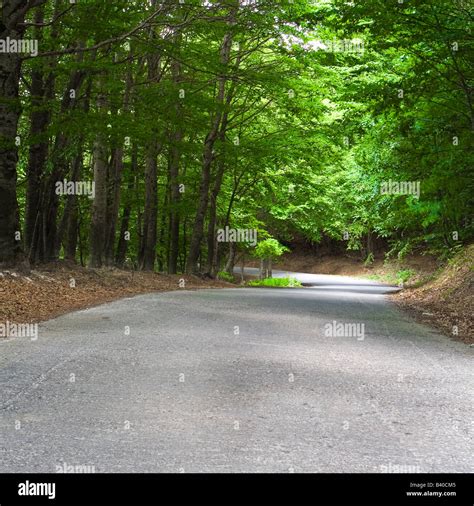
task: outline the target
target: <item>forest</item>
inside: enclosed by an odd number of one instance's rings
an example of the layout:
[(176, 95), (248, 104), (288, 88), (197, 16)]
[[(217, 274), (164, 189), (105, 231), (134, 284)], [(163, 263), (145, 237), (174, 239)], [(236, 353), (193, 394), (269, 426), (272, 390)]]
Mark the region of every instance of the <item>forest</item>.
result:
[(426, 504), (472, 505), (473, 456), (474, 240), (474, 0), (0, 0), (0, 506), (53, 499), (59, 504), (202, 505), (412, 505), (414, 496)]
[(367, 262), (373, 257), (374, 243), (382, 241), (389, 255), (402, 255), (421, 250), (447, 258), (473, 239), (474, 151), (474, 7), (470, 0), (373, 0), (361, 3), (341, 0), (116, 0), (3, 0), (0, 32), (0, 265), (43, 264), (64, 258), (92, 268), (107, 266), (159, 272), (215, 275), (220, 270), (231, 272), (239, 254), (253, 255), (256, 241), (218, 241), (223, 230), (255, 231), (259, 242), (268, 240), (289, 246), (296, 236), (315, 246), (327, 240), (342, 250), (356, 250)]

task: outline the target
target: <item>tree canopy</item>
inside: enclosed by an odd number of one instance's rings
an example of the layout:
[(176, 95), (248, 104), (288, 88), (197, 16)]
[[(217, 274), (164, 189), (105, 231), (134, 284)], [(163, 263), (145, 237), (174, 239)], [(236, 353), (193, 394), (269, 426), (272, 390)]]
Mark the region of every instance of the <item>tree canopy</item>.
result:
[(259, 240), (276, 239), (288, 245), (296, 235), (315, 245), (325, 238), (370, 256), (375, 238), (383, 238), (392, 253), (403, 254), (418, 248), (444, 254), (473, 239), (474, 73), (473, 5), (466, 0), (375, 0), (351, 3), (345, 0), (147, 0), (76, 0), (3, 0), (0, 44), (0, 263), (43, 262), (64, 258), (97, 267), (104, 265), (129, 266), (146, 270), (216, 274), (225, 262), (233, 264), (237, 250), (248, 251), (249, 244), (218, 242), (217, 229), (257, 230)]

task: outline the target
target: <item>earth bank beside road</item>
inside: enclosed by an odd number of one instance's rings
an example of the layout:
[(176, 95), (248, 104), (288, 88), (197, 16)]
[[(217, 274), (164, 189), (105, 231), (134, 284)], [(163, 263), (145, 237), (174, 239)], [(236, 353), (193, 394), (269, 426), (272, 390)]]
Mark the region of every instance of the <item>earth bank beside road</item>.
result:
[(0, 322), (31, 323), (44, 321), (65, 313), (94, 306), (122, 298), (145, 293), (178, 290), (190, 290), (208, 288), (224, 288), (232, 285), (224, 281), (200, 278), (183, 274), (175, 275), (130, 271), (112, 268), (88, 269), (69, 262), (59, 262), (54, 264), (43, 266), (26, 274), (13, 270), (0, 271)]

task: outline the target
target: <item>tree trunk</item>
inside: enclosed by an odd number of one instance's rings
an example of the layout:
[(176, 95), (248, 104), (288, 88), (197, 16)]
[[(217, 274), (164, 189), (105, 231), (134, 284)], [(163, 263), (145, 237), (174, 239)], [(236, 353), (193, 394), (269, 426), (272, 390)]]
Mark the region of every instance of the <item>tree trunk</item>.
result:
[[(221, 187), (226, 164), (225, 149), (226, 136), (228, 125), (228, 114), (236, 88), (236, 81), (234, 80), (231, 85), (226, 97), (225, 104), (225, 109), (223, 113), (219, 137), (222, 144), (222, 149), (220, 156), (213, 189), (210, 196), (209, 215), (209, 219), (207, 236), (208, 252), (208, 272), (210, 276), (215, 276), (218, 270), (218, 243), (215, 236), (215, 232), (217, 216), (217, 200)], [(239, 42), (239, 51), (234, 68), (234, 72), (237, 72), (241, 61), (241, 46)]]
[[(158, 144), (157, 137), (157, 133), (152, 127), (151, 131), (153, 136), (146, 154), (145, 171), (145, 204), (143, 230), (139, 255), (139, 268), (142, 270), (154, 270), (156, 258), (157, 228), (157, 206), (158, 196), (157, 173), (157, 158), (163, 146)], [(161, 64), (161, 57), (158, 52), (147, 55), (148, 79), (150, 83), (159, 83), (162, 77)], [(150, 30), (150, 40), (155, 39), (157, 35), (154, 28)], [(152, 6), (156, 6), (157, 0), (152, 0)]]
[(183, 239), (182, 244), (182, 252), (180, 260), (180, 270), (181, 272), (185, 272), (186, 267), (187, 251), (188, 246), (187, 243), (187, 227), (188, 219), (185, 215), (184, 221), (183, 219), (182, 234)]
[[(170, 248), (168, 260), (168, 273), (172, 274), (176, 274), (179, 254), (179, 231), (180, 227), (179, 204), (180, 200), (179, 181), (180, 145), (183, 135), (180, 126), (176, 126), (170, 138), (169, 172), (170, 194)], [(181, 66), (179, 62), (174, 60), (172, 64), (172, 73), (173, 83), (177, 91), (181, 78)], [(176, 125), (180, 121), (181, 109), (180, 103), (176, 103), (174, 109), (174, 116), (173, 121)], [(179, 45), (181, 41), (179, 32), (175, 38), (175, 45)]]
[[(17, 174), (16, 170), (18, 158), (16, 140), (18, 123), (21, 111), (21, 107), (19, 99), (19, 85), (21, 62), (19, 53), (0, 53), (0, 265), (12, 265), (19, 261), (21, 252), (19, 237), (19, 221), (17, 195)], [(26, 2), (18, 0), (4, 3), (1, 14), (0, 31), (0, 38), (20, 39), (22, 34), (19, 28), (27, 11)]]
[(146, 158), (145, 184), (146, 188), (143, 232), (142, 241), (140, 270), (154, 270), (156, 254), (157, 228), (157, 147), (155, 142), (149, 149)]
[[(58, 236), (57, 217), (60, 206), (59, 197), (56, 193), (56, 182), (64, 180), (70, 164), (66, 154), (70, 140), (61, 130), (57, 135), (50, 156), (53, 169), (49, 177), (43, 178), (40, 191), (40, 200), (38, 204), (38, 211), (31, 240), (30, 255), (31, 260), (41, 262), (54, 260), (58, 258), (60, 246), (60, 240)], [(75, 106), (76, 100), (70, 96), (70, 89), (78, 91), (85, 76), (85, 72), (77, 70), (72, 72), (62, 98), (61, 105), (61, 114), (65, 114), (67, 110)], [(78, 60), (82, 59), (81, 55)]]
[[(199, 193), (199, 200), (191, 240), (186, 268), (188, 274), (198, 273), (198, 260), (200, 253), (204, 222), (209, 200), (209, 190), (211, 170), (211, 164), (213, 160), (213, 148), (218, 136), (223, 113), (222, 108), (225, 96), (225, 89), (227, 78), (224, 73), (218, 78), (217, 109), (211, 124), (211, 129), (205, 139), (202, 162), (202, 169)], [(232, 37), (231, 33), (227, 33), (224, 37), (220, 53), (220, 63), (225, 69), (229, 64), (232, 42)], [(238, 1), (236, 6), (232, 8), (231, 19), (233, 19), (238, 7)]]
[(264, 279), (270, 277), (272, 272), (271, 267), (271, 260), (266, 258), (261, 258), (260, 261), (260, 268), (259, 279)]
[(135, 185), (135, 179), (138, 168), (138, 156), (136, 143), (132, 146), (131, 163), (131, 173), (127, 188), (128, 188), (127, 200), (123, 209), (120, 231), (115, 260), (116, 267), (123, 267), (127, 252), (129, 240), (126, 239), (125, 235), (129, 230), (129, 222), (131, 214), (131, 201), (130, 197)]
[(194, 223), (186, 269), (189, 274), (195, 274), (199, 272), (198, 262), (203, 234), (204, 221), (207, 209), (209, 196), (210, 174), (210, 168), (212, 160), (212, 147), (214, 143), (214, 140), (208, 136), (206, 140), (205, 149), (203, 157), (203, 164), (199, 192), (199, 201)]
[[(75, 256), (78, 238), (79, 227), (78, 216), (78, 209), (79, 201), (76, 195), (68, 195), (60, 225), (57, 232), (55, 256), (59, 258), (60, 248), (63, 243), (65, 258), (71, 260), (75, 260)], [(83, 165), (84, 135), (78, 141), (77, 154), (73, 160), (71, 172), (71, 181), (80, 181)], [(90, 103), (90, 97), (92, 86), (92, 79), (90, 78), (87, 85), (83, 107), (85, 113), (89, 113)], [(63, 241), (65, 235), (65, 241)]]
[(220, 159), (214, 184), (210, 197), (209, 214), (209, 219), (207, 235), (207, 249), (208, 247), (207, 266), (208, 272), (212, 277), (216, 274), (215, 270), (216, 250), (216, 241), (215, 232), (217, 216), (217, 199), (222, 183), (225, 165), (224, 155), (222, 153), (222, 158)]
[(372, 255), (373, 255), (373, 235), (371, 231), (369, 230), (367, 234), (367, 256)]
[(181, 132), (177, 132), (174, 137), (174, 141), (171, 147), (169, 174), (171, 191), (170, 192), (170, 249), (168, 265), (168, 274), (176, 274), (178, 261), (179, 249), (179, 233), (180, 225), (179, 208), (178, 208), (180, 200), (179, 183), (178, 179), (179, 175), (179, 147), (175, 144), (181, 140)]
[(236, 243), (234, 242), (230, 242), (229, 245), (229, 255), (225, 266), (225, 270), (228, 274), (233, 275), (234, 265), (235, 265), (236, 249)]
[[(75, 260), (75, 255), (77, 243), (77, 210), (78, 200), (77, 195), (68, 195), (58, 232), (58, 252), (63, 241), (63, 237), (66, 236), (65, 247), (64, 245), (65, 257), (70, 260)], [(72, 168), (71, 181), (79, 181), (83, 162), (82, 153), (79, 153), (74, 159)], [(83, 151), (81, 147), (79, 151)]]
[(118, 147), (113, 150), (110, 165), (108, 187), (108, 202), (106, 231), (105, 258), (106, 265), (110, 266), (114, 264), (114, 254), (116, 230), (117, 225), (120, 201), (120, 195), (123, 166), (123, 156), (124, 152), (122, 147)]
[(78, 202), (76, 197), (73, 201), (71, 206), (71, 210), (68, 218), (66, 232), (66, 239), (64, 249), (65, 259), (75, 261), (76, 257), (76, 252), (78, 241), (79, 224), (78, 215)]
[[(92, 216), (90, 238), (90, 250), (89, 267), (96, 268), (101, 267), (103, 263), (105, 244), (106, 223), (107, 211), (107, 154), (106, 135), (100, 130), (95, 139), (93, 147), (94, 172), (95, 194), (92, 207)], [(106, 105), (106, 99), (101, 88), (97, 100), (98, 110), (104, 112)]]
[[(124, 148), (122, 139), (116, 139), (116, 146), (113, 150), (110, 166), (108, 214), (107, 223), (107, 234), (105, 250), (105, 256), (106, 264), (110, 266), (115, 264), (114, 256), (115, 250), (116, 231), (120, 206), (121, 186), (124, 163)], [(132, 73), (129, 68), (127, 75), (123, 103), (123, 112), (127, 115), (130, 111), (130, 100), (133, 83)], [(133, 53), (131, 50), (129, 58), (133, 58)]]
[[(30, 136), (32, 140), (29, 150), (29, 157), (27, 171), (26, 206), (25, 215), (25, 248), (28, 255), (32, 248), (35, 224), (37, 223), (41, 196), (41, 181), (48, 155), (48, 140), (45, 136), (51, 115), (47, 101), (54, 97), (54, 88), (55, 78), (52, 71), (46, 80), (42, 69), (34, 69), (31, 74), (31, 99), (32, 109), (30, 117)], [(38, 8), (35, 15), (35, 23), (44, 23), (44, 8)], [(41, 28), (35, 28), (35, 38), (41, 41)]]

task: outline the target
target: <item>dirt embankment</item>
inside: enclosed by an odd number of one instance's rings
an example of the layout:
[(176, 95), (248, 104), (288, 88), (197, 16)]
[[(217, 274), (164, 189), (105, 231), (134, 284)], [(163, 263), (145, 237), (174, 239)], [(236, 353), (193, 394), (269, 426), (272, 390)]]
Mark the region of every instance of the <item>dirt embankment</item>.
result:
[(420, 286), (409, 287), (392, 297), (395, 303), (401, 307), (411, 312), (425, 323), (433, 324), (446, 334), (470, 344), (474, 343), (474, 319), (473, 315), (474, 305), (474, 245), (471, 245), (454, 257), (442, 268), (433, 274), (432, 279)]
[(44, 266), (38, 270), (33, 270), (26, 275), (14, 270), (5, 270), (0, 272), (0, 322), (33, 323), (49, 319), (70, 311), (86, 308), (128, 296), (157, 291), (186, 290), (202, 288), (218, 288), (235, 286), (225, 282), (199, 278), (194, 276), (180, 275), (167, 275), (148, 272), (135, 272), (116, 269), (87, 269), (70, 263), (60, 262), (53, 265)]
[[(422, 278), (426, 278), (430, 276), (440, 267), (441, 263), (431, 256), (411, 256), (401, 261), (392, 260), (388, 262), (380, 258), (375, 259), (372, 263), (366, 264), (357, 257), (350, 255), (326, 256), (318, 257), (308, 252), (285, 253), (274, 265), (275, 269), (318, 274), (343, 275), (369, 278), (390, 281), (398, 284), (397, 273), (404, 270), (410, 270), (413, 277), (411, 281), (418, 281)], [(258, 267), (256, 262), (253, 266)]]

